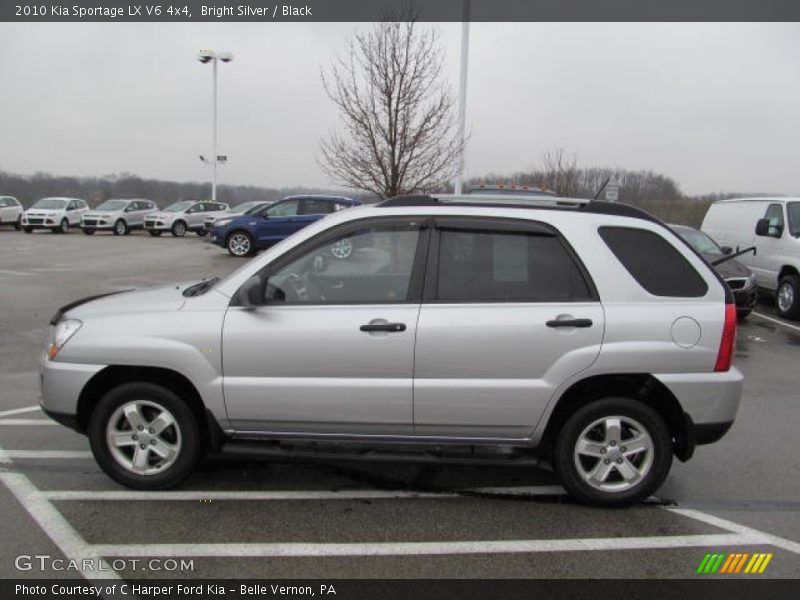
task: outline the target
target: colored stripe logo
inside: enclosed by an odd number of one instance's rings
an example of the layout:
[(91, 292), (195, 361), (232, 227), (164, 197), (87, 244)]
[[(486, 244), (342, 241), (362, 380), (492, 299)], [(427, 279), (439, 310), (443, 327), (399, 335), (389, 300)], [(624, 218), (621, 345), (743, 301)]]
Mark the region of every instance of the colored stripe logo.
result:
[(697, 574), (762, 574), (773, 557), (773, 553), (707, 553), (696, 570)]

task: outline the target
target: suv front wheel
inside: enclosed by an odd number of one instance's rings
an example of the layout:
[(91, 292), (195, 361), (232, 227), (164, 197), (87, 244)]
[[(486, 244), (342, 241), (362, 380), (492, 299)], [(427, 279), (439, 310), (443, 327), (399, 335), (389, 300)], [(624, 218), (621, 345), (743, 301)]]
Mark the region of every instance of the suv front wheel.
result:
[(121, 384), (107, 393), (100, 401), (91, 415), (88, 431), (91, 448), (97, 462), (108, 475), (121, 484), (136, 489), (155, 490), (171, 488), (181, 482), (193, 469), (201, 456), (200, 429), (192, 410), (172, 391), (159, 385), (146, 382)]
[(670, 431), (661, 416), (649, 406), (629, 398), (619, 397), (596, 400), (582, 407), (566, 420), (557, 437), (554, 449), (554, 467), (567, 491), (579, 501), (596, 506), (624, 506), (639, 502), (650, 496), (661, 485), (669, 471), (672, 460), (672, 443)]

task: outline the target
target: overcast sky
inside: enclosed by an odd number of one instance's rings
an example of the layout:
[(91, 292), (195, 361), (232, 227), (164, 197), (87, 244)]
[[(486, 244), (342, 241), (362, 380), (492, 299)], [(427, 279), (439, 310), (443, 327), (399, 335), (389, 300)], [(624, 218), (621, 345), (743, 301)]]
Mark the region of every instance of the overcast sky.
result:
[[(800, 24), (507, 24), (475, 23), (471, 25), (467, 125), (471, 134), (467, 158), (467, 176), (513, 172), (535, 166), (545, 150), (560, 147), (577, 156), (581, 165), (650, 169), (672, 176), (687, 194), (723, 191), (765, 191), (800, 194)], [(199, 48), (234, 52), (235, 62), (220, 67), (220, 151), (231, 159), (220, 171), (220, 182), (270, 186), (327, 186), (329, 182), (316, 163), (321, 135), (337, 126), (337, 115), (321, 86), (319, 72), (354, 31), (370, 24), (321, 23), (49, 24), (0, 24), (0, 169), (20, 173), (43, 171), (68, 175), (100, 175), (123, 172), (170, 180), (201, 181), (211, 177), (197, 155), (211, 152), (211, 67), (194, 61)], [(457, 91), (461, 24), (440, 24), (439, 28), (452, 90)]]

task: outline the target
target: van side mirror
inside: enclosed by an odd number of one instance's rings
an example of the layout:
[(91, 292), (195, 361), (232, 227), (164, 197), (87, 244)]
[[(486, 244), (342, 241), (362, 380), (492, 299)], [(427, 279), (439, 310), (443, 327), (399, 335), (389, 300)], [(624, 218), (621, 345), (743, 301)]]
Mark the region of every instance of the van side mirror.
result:
[(260, 306), (264, 304), (264, 290), (266, 279), (260, 273), (249, 278), (239, 289), (236, 294), (235, 300), (235, 304), (239, 306), (250, 307)]
[(723, 246), (720, 248), (723, 255), (730, 255), (733, 251), (732, 247), (728, 246)]
[(770, 219), (762, 218), (757, 221), (756, 225), (755, 232), (757, 236), (768, 236), (770, 227)]

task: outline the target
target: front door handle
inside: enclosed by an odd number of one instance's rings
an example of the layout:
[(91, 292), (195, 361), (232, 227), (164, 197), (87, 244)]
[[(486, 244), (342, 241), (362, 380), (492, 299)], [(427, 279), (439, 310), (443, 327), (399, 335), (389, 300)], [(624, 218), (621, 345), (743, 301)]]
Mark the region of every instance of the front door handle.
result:
[(587, 328), (592, 326), (593, 324), (592, 320), (587, 318), (580, 318), (576, 319), (562, 319), (550, 320), (546, 322), (546, 325), (553, 328), (566, 327)]
[(361, 325), (359, 329), (363, 332), (401, 332), (406, 330), (406, 324), (402, 323), (371, 323), (369, 324)]

